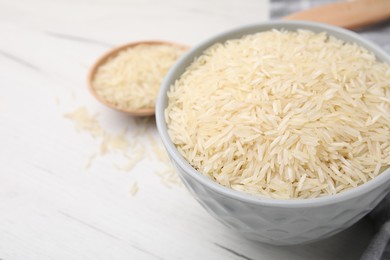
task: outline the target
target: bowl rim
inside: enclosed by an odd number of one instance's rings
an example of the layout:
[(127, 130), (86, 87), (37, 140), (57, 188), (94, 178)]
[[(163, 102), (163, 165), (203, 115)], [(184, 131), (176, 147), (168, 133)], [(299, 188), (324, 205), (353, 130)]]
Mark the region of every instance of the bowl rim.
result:
[[(248, 31), (265, 31), (265, 28), (276, 28), (291, 27), (286, 30), (309, 29), (321, 30), (331, 35), (338, 35), (342, 36), (343, 40), (357, 43), (375, 54), (378, 59), (390, 64), (390, 56), (379, 47), (356, 33), (349, 30), (321, 23), (301, 21), (269, 21), (266, 22), (251, 24), (226, 31), (207, 39), (192, 48), (175, 63), (166, 76), (163, 81), (158, 96), (156, 106), (156, 122), (159, 134), (165, 148), (173, 161), (189, 176), (209, 189), (231, 199), (237, 200), (255, 205), (273, 207), (301, 208), (316, 207), (343, 202), (364, 195), (377, 188), (386, 182), (389, 187), (390, 179), (390, 167), (373, 179), (364, 184), (346, 191), (332, 195), (314, 198), (302, 199), (278, 199), (253, 195), (252, 194), (238, 191), (226, 187), (212, 180), (194, 169), (184, 158), (176, 148), (169, 136), (165, 119), (165, 110), (168, 99), (166, 94), (172, 84), (177, 78), (178, 71), (183, 71), (193, 60), (196, 57), (208, 47), (215, 43), (237, 38), (232, 36), (238, 34), (244, 35), (252, 33)], [(389, 191), (390, 187), (386, 189)]]

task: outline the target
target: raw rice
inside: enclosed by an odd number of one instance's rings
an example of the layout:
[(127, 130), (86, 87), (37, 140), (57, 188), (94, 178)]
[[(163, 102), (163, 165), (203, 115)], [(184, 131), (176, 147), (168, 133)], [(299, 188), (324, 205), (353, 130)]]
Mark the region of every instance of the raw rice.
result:
[(98, 69), (93, 81), (93, 87), (98, 95), (107, 102), (120, 109), (131, 110), (145, 108), (151, 108), (155, 107), (155, 102), (160, 85), (162, 80), (169, 69), (184, 51), (183, 49), (172, 45), (162, 44), (140, 44), (122, 51), (116, 56), (110, 59)]
[(138, 182), (134, 181), (133, 181), (130, 186), (130, 187), (129, 191), (131, 196), (134, 197), (136, 196), (139, 190)]
[(242, 37), (213, 45), (194, 61), (168, 91), (169, 104), (165, 112), (169, 135), (183, 157), (198, 171), (224, 186), (253, 194), (276, 198), (311, 198), (338, 193), (358, 186), (372, 179), (390, 166), (390, 66), (376, 60), (375, 55), (354, 43), (347, 43), (325, 33), (314, 33), (306, 30), (288, 31), (273, 30)]

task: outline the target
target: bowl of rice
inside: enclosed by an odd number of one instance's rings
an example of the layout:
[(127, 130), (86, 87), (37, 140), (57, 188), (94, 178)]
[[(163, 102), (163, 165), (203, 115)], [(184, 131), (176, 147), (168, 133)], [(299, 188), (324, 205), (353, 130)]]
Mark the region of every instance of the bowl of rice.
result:
[(115, 48), (106, 53), (95, 62), (90, 71), (88, 77), (88, 87), (92, 95), (99, 101), (109, 107), (118, 111), (127, 113), (133, 116), (149, 116), (154, 115), (156, 98), (162, 80), (169, 69), (175, 62), (189, 47), (175, 43), (163, 41), (140, 41), (138, 42), (132, 42)]
[(250, 239), (276, 245), (290, 245), (307, 243), (326, 238), (351, 226), (373, 209), (390, 190), (390, 56), (378, 47), (351, 31), (318, 23), (275, 21), (238, 28), (218, 35), (193, 48), (177, 62), (164, 79), (158, 96), (156, 108), (156, 119), (158, 130), (172, 163), (185, 185), (194, 197), (211, 215), (236, 232)]

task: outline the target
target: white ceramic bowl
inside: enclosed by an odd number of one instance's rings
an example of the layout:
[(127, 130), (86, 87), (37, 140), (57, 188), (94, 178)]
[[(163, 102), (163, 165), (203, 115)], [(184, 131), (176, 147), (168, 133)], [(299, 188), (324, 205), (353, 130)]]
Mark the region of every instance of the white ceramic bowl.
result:
[(283, 28), (288, 30), (307, 29), (316, 32), (325, 32), (347, 42), (355, 42), (373, 52), (379, 60), (390, 63), (390, 57), (377, 46), (367, 41), (355, 33), (339, 28), (322, 24), (307, 22), (294, 22), (276, 21), (243, 27), (220, 34), (191, 49), (185, 56), (180, 59), (170, 71), (162, 84), (156, 107), (156, 120), (160, 136), (172, 162), (182, 180), (195, 198), (210, 214), (230, 228), (250, 239), (276, 245), (289, 245), (307, 243), (328, 237), (347, 228), (359, 220), (377, 205), (390, 189), (390, 168), (376, 178), (361, 186), (335, 195), (312, 199), (286, 200), (258, 197), (227, 188), (215, 182), (198, 172), (182, 157), (171, 140), (167, 132), (167, 127), (164, 117), (164, 112), (168, 101), (166, 93), (174, 81), (179, 78), (188, 65), (207, 48), (216, 42), (223, 42), (229, 39), (239, 38), (244, 35), (269, 30), (274, 28), (279, 29)]

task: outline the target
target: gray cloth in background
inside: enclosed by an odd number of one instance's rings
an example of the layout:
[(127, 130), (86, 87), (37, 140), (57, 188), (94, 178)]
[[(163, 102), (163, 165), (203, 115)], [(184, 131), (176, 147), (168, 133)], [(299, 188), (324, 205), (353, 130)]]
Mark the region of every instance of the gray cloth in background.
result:
[(369, 215), (369, 216), (374, 222), (376, 233), (375, 237), (372, 240), (370, 244), (362, 256), (361, 260), (390, 259), (390, 247), (388, 243), (390, 236), (390, 192), (383, 200)]
[[(390, 244), (386, 244), (390, 235), (390, 209), (390, 194), (368, 215), (374, 223), (376, 235), (373, 238), (371, 243), (364, 253), (361, 260), (390, 260)], [(271, 0), (270, 3), (271, 15), (270, 13), (271, 19), (277, 19), (289, 14), (313, 7), (333, 2), (336, 1), (326, 0)], [(390, 54), (390, 21), (389, 21), (362, 29), (356, 32), (364, 37), (382, 47), (386, 51)], [(386, 247), (382, 255), (384, 245)]]

